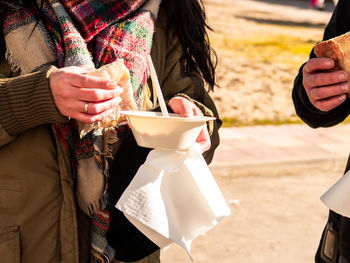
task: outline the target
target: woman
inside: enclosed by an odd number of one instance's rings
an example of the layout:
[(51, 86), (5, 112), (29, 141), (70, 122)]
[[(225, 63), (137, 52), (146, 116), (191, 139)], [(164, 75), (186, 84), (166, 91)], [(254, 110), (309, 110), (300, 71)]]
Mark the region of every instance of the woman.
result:
[[(217, 116), (215, 107), (204, 87), (203, 78), (211, 90), (215, 84), (214, 66), (206, 32), (205, 17), (201, 2), (192, 0), (172, 1), (163, 1), (159, 9), (159, 1), (61, 1), (1, 1), (1, 40), (0, 53), (1, 65), (0, 94), (0, 203), (0, 257), (5, 262), (17, 262), (21, 257), (21, 262), (88, 262), (90, 258), (90, 244), (93, 248), (91, 260), (98, 262), (113, 260), (115, 252), (106, 242), (103, 235), (96, 239), (96, 226), (75, 204), (76, 177), (76, 162), (90, 157), (92, 144), (89, 138), (82, 142), (74, 140), (74, 123), (69, 118), (82, 122), (91, 123), (101, 120), (112, 111), (115, 104), (119, 103), (121, 90), (115, 82), (89, 76), (89, 68), (108, 64), (121, 57), (130, 71), (135, 98), (142, 110), (154, 110), (151, 88), (146, 84), (148, 73), (144, 58), (150, 51), (165, 96), (171, 109), (184, 116), (201, 114)], [(202, 146), (206, 158), (209, 163), (218, 144), (218, 120), (203, 130), (197, 140)], [(147, 258), (152, 262), (160, 261), (156, 253)], [(96, 214), (93, 219), (98, 223)]]

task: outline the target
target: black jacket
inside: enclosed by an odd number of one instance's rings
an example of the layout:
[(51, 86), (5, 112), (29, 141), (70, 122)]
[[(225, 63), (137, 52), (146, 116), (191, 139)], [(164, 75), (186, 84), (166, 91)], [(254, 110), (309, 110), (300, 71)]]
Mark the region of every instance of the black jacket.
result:
[[(336, 108), (328, 112), (323, 112), (314, 107), (310, 102), (303, 86), (302, 81), (303, 76), (302, 71), (303, 65), (300, 69), (298, 74), (295, 80), (292, 94), (293, 100), (297, 115), (306, 123), (313, 128), (322, 127), (330, 127), (342, 122), (350, 113), (350, 100), (348, 97), (345, 102)], [(323, 40), (326, 40), (350, 31), (350, 0), (340, 0), (337, 5), (331, 18), (324, 32)], [(347, 259), (350, 260), (350, 219), (339, 215), (330, 210), (328, 222), (332, 222), (338, 234), (337, 241), (338, 258), (340, 254)], [(315, 261), (319, 263), (325, 263), (320, 257), (320, 249), (324, 232), (322, 235), (320, 246), (316, 254)], [(350, 169), (350, 157), (346, 166), (345, 172)], [(310, 58), (316, 57), (313, 50), (310, 55)]]

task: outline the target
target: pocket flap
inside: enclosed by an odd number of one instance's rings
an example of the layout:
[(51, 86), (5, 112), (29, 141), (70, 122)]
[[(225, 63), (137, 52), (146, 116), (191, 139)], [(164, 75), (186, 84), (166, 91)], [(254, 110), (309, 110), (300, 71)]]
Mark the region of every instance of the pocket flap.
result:
[(19, 231), (19, 227), (17, 226), (13, 226), (2, 229), (0, 229), (0, 257), (2, 262), (11, 263), (20, 263), (20, 248)]
[(18, 192), (22, 192), (23, 190), (22, 181), (17, 179), (0, 179), (0, 190), (5, 190)]

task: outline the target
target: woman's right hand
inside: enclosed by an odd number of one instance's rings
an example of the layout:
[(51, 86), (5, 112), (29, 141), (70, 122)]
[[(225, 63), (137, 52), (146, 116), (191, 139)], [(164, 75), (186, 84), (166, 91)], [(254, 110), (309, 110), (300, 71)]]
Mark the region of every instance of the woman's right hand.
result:
[(329, 71), (334, 68), (335, 64), (333, 60), (328, 58), (312, 58), (304, 65), (303, 70), (303, 84), (310, 101), (314, 107), (315, 106), (318, 109), (326, 112), (331, 110), (343, 103), (346, 99), (346, 93), (348, 93), (350, 89), (350, 85), (346, 82), (349, 76), (345, 70)]
[(49, 76), (49, 81), (51, 90), (56, 106), (62, 115), (73, 118), (79, 121), (87, 123), (91, 123), (102, 120), (106, 116), (113, 112), (113, 107), (121, 102), (120, 94), (122, 90), (115, 81), (114, 81), (87, 75), (91, 70), (73, 66), (53, 70)]

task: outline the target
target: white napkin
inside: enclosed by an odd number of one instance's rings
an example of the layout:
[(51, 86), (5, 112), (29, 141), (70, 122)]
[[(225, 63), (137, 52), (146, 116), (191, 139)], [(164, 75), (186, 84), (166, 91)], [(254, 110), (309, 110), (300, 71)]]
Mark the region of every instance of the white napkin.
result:
[(222, 219), (230, 214), (230, 210), (223, 197), (201, 153), (198, 145), (194, 145), (192, 148), (186, 151), (177, 151), (165, 149), (155, 149), (150, 152), (145, 162), (139, 169), (134, 178), (117, 203), (116, 207), (123, 212), (130, 221), (132, 223), (153, 242), (162, 248), (173, 242), (175, 242), (184, 248), (188, 253), (190, 257), (190, 246), (193, 239), (204, 233), (212, 228)]
[(340, 178), (330, 189), (321, 196), (321, 201), (330, 209), (337, 213), (347, 217), (350, 217), (350, 190), (349, 192), (350, 186), (350, 171), (348, 171), (345, 175)]

